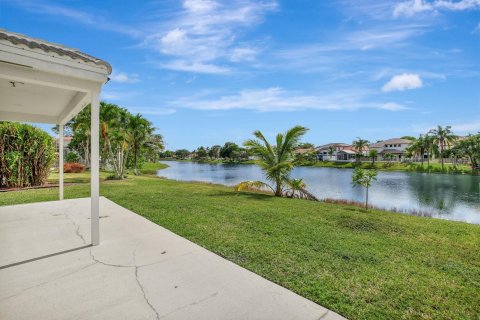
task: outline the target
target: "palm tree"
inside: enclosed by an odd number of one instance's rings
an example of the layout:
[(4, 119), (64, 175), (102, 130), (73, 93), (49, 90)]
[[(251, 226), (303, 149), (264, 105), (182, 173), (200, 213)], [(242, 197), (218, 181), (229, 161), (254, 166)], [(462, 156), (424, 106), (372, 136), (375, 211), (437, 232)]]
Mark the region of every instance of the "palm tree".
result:
[(334, 146), (332, 145), (333, 146), (329, 146), (328, 149), (328, 153), (330, 157), (330, 161), (335, 151), (336, 150)]
[(369, 156), (372, 160), (372, 165), (375, 164), (375, 160), (378, 155), (378, 151), (375, 149), (373, 149), (369, 151)]
[(264, 136), (262, 132), (257, 130), (253, 133), (256, 139), (247, 140), (244, 144), (252, 154), (258, 157), (258, 164), (263, 171), (267, 179), (273, 183), (273, 187), (265, 183), (258, 181), (248, 181), (241, 183), (237, 186), (237, 190), (250, 188), (257, 189), (271, 189), (276, 197), (284, 196), (284, 189), (290, 178), (290, 174), (294, 166), (295, 157), (294, 156), (294, 150), (298, 145), (301, 137), (309, 130), (302, 126), (295, 126), (289, 130), (284, 134), (277, 134), (276, 139), (276, 145), (271, 145)]
[(144, 118), (141, 114), (136, 114), (138, 115), (131, 116), (128, 122), (128, 138), (131, 148), (133, 152), (133, 158), (134, 174), (138, 175), (137, 163), (140, 152), (141, 149), (148, 140), (151, 134), (153, 134), (154, 129), (152, 126), (151, 122)]
[(357, 161), (360, 161), (360, 159), (363, 154), (363, 153), (368, 146), (369, 145), (369, 141), (364, 139), (362, 139), (359, 137), (358, 136), (356, 141), (355, 139), (352, 143), (352, 145), (354, 149), (357, 153)]
[(412, 144), (407, 148), (407, 152), (416, 157), (420, 157), (421, 164), (423, 169), (424, 157), (424, 155), (426, 151), (427, 147), (427, 142), (426, 137), (421, 134), (420, 135), (420, 136), (412, 142)]
[(429, 131), (429, 135), (430, 133), (432, 137), (432, 142), (438, 145), (440, 149), (440, 155), (441, 159), (442, 171), (444, 168), (444, 154), (445, 148), (451, 145), (452, 145), (456, 138), (456, 136), (452, 133), (451, 128), (451, 126), (446, 126), (444, 129), (442, 126), (438, 125), (436, 129), (433, 129)]

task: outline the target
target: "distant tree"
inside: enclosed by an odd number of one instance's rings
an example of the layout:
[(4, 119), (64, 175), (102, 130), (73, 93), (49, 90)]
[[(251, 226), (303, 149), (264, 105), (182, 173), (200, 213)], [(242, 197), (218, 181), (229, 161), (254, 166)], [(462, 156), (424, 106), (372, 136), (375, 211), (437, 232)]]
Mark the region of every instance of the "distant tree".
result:
[(412, 144), (406, 149), (410, 154), (417, 157), (419, 156), (421, 160), (421, 164), (423, 168), (424, 160), (424, 156), (426, 152), (428, 145), (427, 141), (425, 136), (421, 134), (417, 139), (413, 140)]
[(314, 144), (306, 142), (302, 143), (300, 143), (297, 147), (297, 149), (310, 149), (315, 147)]
[(329, 146), (328, 149), (328, 153), (330, 157), (331, 158), (335, 152), (336, 150), (337, 149), (333, 146)]
[(167, 150), (159, 153), (160, 158), (164, 159), (173, 158), (175, 156), (175, 152), (173, 151)]
[(180, 159), (185, 159), (190, 155), (190, 151), (186, 149), (180, 149), (175, 151), (175, 156)]
[(371, 149), (369, 152), (369, 156), (372, 160), (372, 164), (376, 163), (375, 162), (375, 160), (378, 155), (378, 151), (375, 149)]
[(416, 140), (416, 138), (412, 136), (402, 136), (401, 139), (404, 139), (414, 141)]
[(226, 142), (220, 151), (220, 156), (223, 158), (232, 158), (232, 156), (233, 152), (238, 151), (239, 147), (238, 145), (232, 142)]
[(459, 154), (469, 159), (472, 168), (472, 172), (477, 172), (480, 168), (480, 133), (474, 135), (470, 135), (465, 139), (458, 142), (453, 149)]
[(387, 153), (389, 152), (385, 153), (383, 156), (383, 159), (387, 161), (388, 164), (391, 164), (391, 162), (394, 158), (394, 155), (391, 153)]
[(436, 129), (429, 130), (429, 134), (433, 137), (433, 142), (438, 145), (438, 146), (440, 150), (440, 156), (441, 160), (442, 170), (444, 169), (444, 155), (445, 149), (453, 144), (457, 137), (453, 134), (451, 130), (451, 126), (441, 127), (443, 126), (438, 125)]
[(220, 158), (220, 154), (221, 150), (222, 147), (219, 145), (213, 145), (209, 150), (208, 154), (210, 158), (216, 159)]
[(378, 171), (374, 170), (367, 170), (357, 167), (354, 171), (352, 177), (352, 184), (355, 186), (361, 186), (365, 188), (366, 190), (365, 205), (365, 209), (369, 210), (368, 209), (368, 199), (369, 189), (372, 184), (377, 178)]
[(358, 138), (352, 142), (353, 149), (357, 152), (357, 156), (356, 157), (357, 161), (361, 161), (360, 160), (369, 144), (369, 141), (361, 138), (360, 137), (356, 137)]
[(202, 145), (201, 147), (197, 148), (197, 150), (195, 152), (195, 159), (204, 159), (208, 157), (208, 154), (206, 150)]

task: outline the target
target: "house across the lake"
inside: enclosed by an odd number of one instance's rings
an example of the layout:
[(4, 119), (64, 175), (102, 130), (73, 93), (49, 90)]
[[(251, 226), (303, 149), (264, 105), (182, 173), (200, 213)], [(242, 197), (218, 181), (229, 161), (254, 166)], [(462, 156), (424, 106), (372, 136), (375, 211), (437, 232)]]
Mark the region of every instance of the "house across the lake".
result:
[(346, 161), (351, 160), (355, 158), (355, 151), (353, 150), (351, 145), (344, 143), (329, 143), (315, 148), (319, 160), (324, 161)]
[(412, 144), (411, 140), (399, 138), (394, 138), (386, 140), (377, 142), (369, 146), (370, 150), (377, 150), (378, 154), (378, 160), (389, 160), (384, 158), (387, 153), (393, 155), (392, 160), (400, 161), (405, 158), (406, 149)]

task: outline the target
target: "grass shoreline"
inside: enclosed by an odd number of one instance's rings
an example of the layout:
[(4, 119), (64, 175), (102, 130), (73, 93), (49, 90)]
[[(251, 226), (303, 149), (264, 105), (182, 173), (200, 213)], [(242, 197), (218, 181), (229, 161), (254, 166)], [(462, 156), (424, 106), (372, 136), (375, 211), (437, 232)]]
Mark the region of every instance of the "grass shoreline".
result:
[[(387, 165), (383, 162), (376, 162), (373, 164), (370, 162), (363, 162), (359, 165), (358, 163), (354, 162), (324, 161), (318, 161), (314, 162), (307, 162), (299, 163), (298, 166), (303, 167), (320, 167), (344, 169), (354, 169), (359, 166), (365, 169), (375, 169), (379, 171), (392, 171), (405, 172), (428, 173), (451, 174), (465, 174), (474, 175), (470, 166), (466, 165), (461, 165), (445, 164), (445, 169), (442, 170), (440, 163), (430, 163), (430, 167), (428, 169), (426, 161), (422, 167), (421, 163), (413, 163), (411, 164), (394, 162)], [(161, 159), (161, 161), (166, 161), (191, 162), (203, 164), (227, 164), (250, 165), (258, 163), (254, 160), (242, 161), (227, 161), (219, 159), (211, 160), (176, 159)]]
[[(268, 279), (351, 319), (396, 319), (400, 318), (419, 319), (474, 319), (480, 315), (480, 252), (480, 226), (459, 222), (424, 218), (375, 210), (368, 211), (347, 205), (279, 198), (266, 195), (246, 192), (239, 193), (227, 186), (169, 180), (145, 175), (131, 176), (124, 180), (101, 181), (101, 194), (130, 210)], [(5, 193), (0, 196), (0, 205), (55, 200), (59, 197), (56, 189), (39, 189)], [(82, 183), (65, 187), (65, 198), (89, 197), (89, 183)]]

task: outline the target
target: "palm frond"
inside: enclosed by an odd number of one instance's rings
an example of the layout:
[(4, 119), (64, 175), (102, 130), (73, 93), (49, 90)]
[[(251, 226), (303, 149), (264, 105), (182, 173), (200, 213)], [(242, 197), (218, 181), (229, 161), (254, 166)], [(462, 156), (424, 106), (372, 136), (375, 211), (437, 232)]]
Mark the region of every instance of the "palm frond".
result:
[(261, 181), (244, 181), (242, 182), (241, 182), (235, 187), (236, 191), (248, 190), (249, 191), (270, 191), (274, 192), (274, 189), (269, 185)]

